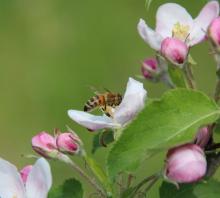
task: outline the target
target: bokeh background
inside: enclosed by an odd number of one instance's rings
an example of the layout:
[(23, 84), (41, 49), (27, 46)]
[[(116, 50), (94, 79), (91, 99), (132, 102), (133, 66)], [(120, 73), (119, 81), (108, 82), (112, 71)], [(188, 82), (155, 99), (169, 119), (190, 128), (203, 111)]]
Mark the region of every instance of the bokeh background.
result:
[[(140, 63), (144, 58), (152, 56), (154, 52), (142, 41), (137, 32), (136, 28), (139, 18), (144, 18), (154, 27), (156, 10), (159, 5), (169, 1), (161, 0), (154, 1), (148, 11), (145, 5), (145, 0), (113, 0), (109, 1), (97, 0), (40, 0), (36, 1), (22, 0), (1, 0), (0, 5), (0, 88), (1, 92), (0, 103), (0, 156), (12, 162), (20, 168), (34, 161), (20, 156), (32, 153), (30, 142), (32, 136), (43, 130), (52, 132), (55, 127), (65, 130), (66, 124), (73, 128), (81, 137), (89, 154), (91, 149), (91, 144), (94, 134), (89, 132), (70, 120), (66, 113), (68, 109), (82, 109), (85, 101), (94, 94), (88, 87), (93, 86), (99, 88), (105, 87), (111, 90), (123, 93), (129, 76), (134, 77), (140, 73)], [(198, 65), (194, 67), (199, 88), (211, 96), (215, 82), (215, 64), (210, 53), (208, 42), (192, 48), (192, 54)], [(69, 168), (62, 164), (51, 162), (54, 180), (54, 185), (61, 184), (66, 178), (77, 177)], [(162, 168), (164, 152), (145, 162), (138, 172), (139, 175), (147, 175)], [(176, 2), (186, 7), (189, 12), (195, 17), (207, 0), (173, 1), (168, 2)], [(159, 97), (167, 88), (161, 84), (154, 84), (144, 81), (149, 97)], [(95, 157), (102, 165), (105, 161), (105, 150), (101, 150), (96, 153)], [(150, 197), (158, 197), (158, 185), (151, 190)], [(79, 163), (83, 164), (80, 160), (76, 159)]]

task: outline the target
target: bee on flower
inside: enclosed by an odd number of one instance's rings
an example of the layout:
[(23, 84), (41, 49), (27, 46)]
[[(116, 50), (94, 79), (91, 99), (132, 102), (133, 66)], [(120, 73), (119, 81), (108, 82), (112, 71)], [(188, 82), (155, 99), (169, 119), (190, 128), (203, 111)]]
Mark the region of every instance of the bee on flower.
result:
[(146, 90), (143, 88), (143, 84), (138, 81), (134, 80), (133, 78), (129, 78), (124, 96), (119, 105), (114, 108), (111, 116), (109, 117), (104, 114), (100, 116), (94, 115), (87, 112), (76, 110), (69, 110), (68, 113), (69, 117), (76, 122), (81, 125), (92, 131), (95, 131), (99, 129), (114, 128), (112, 129), (124, 127), (127, 123), (128, 123), (143, 109), (145, 101), (147, 94)]

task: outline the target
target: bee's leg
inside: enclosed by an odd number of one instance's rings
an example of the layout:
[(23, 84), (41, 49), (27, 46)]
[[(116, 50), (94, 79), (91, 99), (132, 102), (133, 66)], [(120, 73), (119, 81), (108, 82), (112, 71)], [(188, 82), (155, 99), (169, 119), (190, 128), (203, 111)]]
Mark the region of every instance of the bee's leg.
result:
[(113, 112), (113, 110), (115, 109), (110, 106), (107, 106), (105, 112), (105, 114), (109, 117), (113, 117), (114, 110)]
[(111, 116), (107, 110), (107, 106), (105, 106), (101, 107), (102, 112), (106, 115), (106, 116), (111, 117)]

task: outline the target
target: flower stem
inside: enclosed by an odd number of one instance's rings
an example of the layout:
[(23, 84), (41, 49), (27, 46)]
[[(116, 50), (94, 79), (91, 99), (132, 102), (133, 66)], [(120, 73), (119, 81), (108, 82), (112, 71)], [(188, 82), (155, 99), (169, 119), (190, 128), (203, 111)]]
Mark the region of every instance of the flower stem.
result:
[(195, 89), (196, 87), (195, 83), (194, 76), (191, 64), (190, 63), (186, 63), (183, 68), (184, 73), (189, 86), (191, 89)]
[(87, 180), (90, 185), (99, 193), (101, 197), (105, 198), (107, 197), (105, 193), (101, 187), (97, 184), (95, 180), (85, 173), (78, 165), (74, 163), (75, 162), (71, 160), (68, 156), (62, 154), (57, 156), (57, 159), (69, 165), (74, 171), (78, 172), (78, 174), (86, 180)]
[(138, 184), (134, 187), (134, 191), (133, 191), (132, 195), (135, 195), (142, 186), (147, 183), (150, 182), (150, 183), (145, 190), (145, 193), (151, 188), (156, 181), (160, 178), (161, 174), (160, 172), (158, 173), (156, 173), (144, 179)]
[(145, 196), (147, 193), (154, 184), (158, 181), (159, 177), (156, 177), (152, 179), (147, 187), (145, 188), (144, 192)]

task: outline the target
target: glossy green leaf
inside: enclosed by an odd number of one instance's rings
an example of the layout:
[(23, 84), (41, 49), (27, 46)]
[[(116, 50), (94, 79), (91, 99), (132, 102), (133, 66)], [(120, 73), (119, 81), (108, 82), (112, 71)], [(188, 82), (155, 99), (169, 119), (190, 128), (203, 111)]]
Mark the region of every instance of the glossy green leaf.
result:
[(81, 184), (78, 180), (74, 179), (69, 179), (65, 181), (64, 184), (51, 190), (49, 193), (48, 198), (83, 198), (83, 189)]
[(185, 140), (190, 140), (192, 139), (197, 128), (205, 124), (215, 121), (220, 116), (220, 110), (214, 102), (201, 92), (184, 89), (176, 89), (165, 93), (161, 100), (155, 101), (148, 104), (144, 109), (130, 125), (128, 125), (117, 142), (113, 146), (109, 154), (107, 161), (108, 173), (112, 180), (115, 178), (120, 171), (128, 171), (130, 172), (135, 171), (143, 160), (158, 152), (158, 150), (167, 148), (167, 147)]
[(220, 182), (213, 180), (209, 180), (211, 181), (198, 182), (200, 183), (192, 184), (186, 184), (180, 185), (180, 188), (178, 189), (172, 184), (165, 182), (163, 182), (160, 188), (160, 198), (219, 198), (220, 194)]

